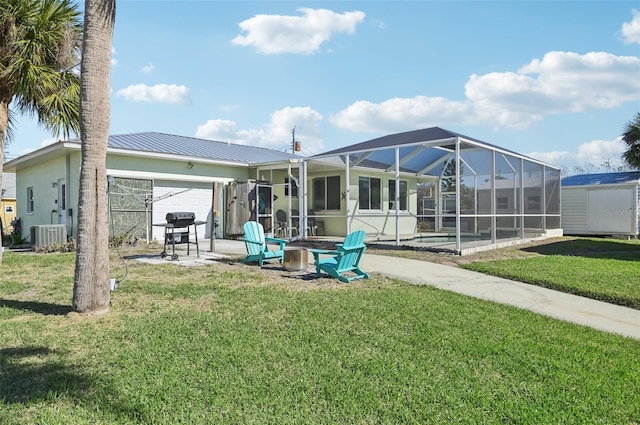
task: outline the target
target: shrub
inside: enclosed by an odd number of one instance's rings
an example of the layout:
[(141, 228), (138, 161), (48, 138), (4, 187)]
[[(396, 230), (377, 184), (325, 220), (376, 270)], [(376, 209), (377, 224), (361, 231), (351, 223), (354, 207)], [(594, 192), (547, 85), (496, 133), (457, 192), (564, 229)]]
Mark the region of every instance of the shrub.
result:
[(75, 239), (71, 238), (65, 243), (57, 243), (46, 245), (41, 246), (34, 248), (34, 252), (41, 253), (56, 253), (75, 252), (77, 245)]

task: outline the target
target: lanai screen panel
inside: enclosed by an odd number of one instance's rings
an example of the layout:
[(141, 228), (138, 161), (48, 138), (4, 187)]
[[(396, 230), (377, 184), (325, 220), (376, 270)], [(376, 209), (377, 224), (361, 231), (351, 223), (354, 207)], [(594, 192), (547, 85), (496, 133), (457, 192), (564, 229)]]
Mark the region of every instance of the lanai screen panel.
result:
[(524, 227), (525, 235), (529, 237), (533, 237), (541, 235), (544, 230), (544, 210), (543, 181), (544, 167), (540, 164), (524, 160), (523, 163), (524, 172), (523, 176), (524, 206)]
[(561, 229), (560, 210), (560, 199), (561, 177), (560, 170), (547, 167), (545, 167), (545, 203), (546, 225), (546, 229)]
[(522, 188), (522, 180), (521, 176), (522, 166), (522, 162), (520, 158), (513, 155), (497, 152), (495, 158), (496, 166), (495, 183), (496, 223), (495, 230), (496, 240), (516, 238), (522, 237), (521, 227), (522, 200), (521, 196)]
[(491, 243), (492, 217), (492, 186), (493, 176), (492, 171), (493, 151), (482, 147), (478, 147), (474, 145), (462, 144), (460, 153), (461, 191), (460, 197), (461, 205), (461, 216), (460, 221), (462, 234), (473, 234), (479, 239), (488, 244)]

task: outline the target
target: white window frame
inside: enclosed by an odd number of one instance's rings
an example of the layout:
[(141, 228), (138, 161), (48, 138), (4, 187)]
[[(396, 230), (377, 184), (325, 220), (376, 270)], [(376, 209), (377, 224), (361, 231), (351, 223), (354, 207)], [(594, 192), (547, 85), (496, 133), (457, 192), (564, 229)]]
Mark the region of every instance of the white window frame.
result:
[(29, 186), (31, 187), (27, 187), (27, 214), (33, 214), (35, 209), (34, 192), (34, 190), (33, 186)]
[(510, 209), (509, 208), (509, 204), (510, 204), (508, 196), (499, 196), (501, 197), (496, 197), (496, 209), (501, 211)]
[[(332, 176), (316, 177), (312, 179), (312, 205), (314, 210), (327, 211), (340, 211), (340, 199), (341, 195), (340, 180), (341, 180), (339, 175), (334, 175)], [(323, 189), (324, 191), (322, 200), (317, 199), (316, 185), (322, 180)], [(333, 180), (338, 179), (337, 188), (329, 187), (329, 179)], [(331, 198), (332, 204), (337, 201), (337, 208), (329, 208), (330, 196)], [(323, 204), (319, 205), (319, 201)], [(330, 207), (336, 206), (335, 204)]]
[[(363, 176), (359, 176), (358, 181), (358, 209), (361, 211), (382, 211), (382, 179), (378, 177)], [(378, 191), (377, 195), (379, 204), (376, 206), (372, 205), (372, 193), (374, 193), (374, 190), (372, 190), (372, 180), (377, 180), (378, 184)], [(361, 186), (361, 182), (366, 179), (368, 183), (367, 203), (365, 204), (361, 196), (360, 197), (362, 190)]]
[[(400, 194), (399, 198), (400, 202), (400, 211), (408, 211), (408, 205), (409, 207), (408, 198), (408, 181), (404, 180), (399, 180), (400, 186)], [(396, 180), (388, 180), (389, 184), (388, 186), (389, 190), (389, 210), (395, 210), (395, 186)], [(402, 189), (404, 183), (404, 194)], [(405, 208), (403, 208), (403, 202)]]

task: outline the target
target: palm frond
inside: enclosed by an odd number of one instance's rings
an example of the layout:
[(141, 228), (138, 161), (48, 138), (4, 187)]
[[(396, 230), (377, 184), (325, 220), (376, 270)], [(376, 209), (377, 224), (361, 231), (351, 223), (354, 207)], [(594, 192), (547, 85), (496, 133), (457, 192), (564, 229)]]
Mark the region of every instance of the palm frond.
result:
[(626, 164), (635, 169), (640, 169), (640, 112), (638, 112), (634, 120), (629, 121), (625, 126), (622, 136), (622, 140), (627, 146), (627, 150), (623, 153), (622, 158)]
[[(70, 72), (78, 65), (82, 36), (82, 21), (76, 4), (70, 0), (0, 0), (0, 93), (8, 95), (8, 101), (14, 105), (16, 112), (36, 116), (40, 124), (50, 131), (67, 136), (79, 132), (79, 77), (77, 73)], [(5, 137), (10, 133), (7, 128)]]

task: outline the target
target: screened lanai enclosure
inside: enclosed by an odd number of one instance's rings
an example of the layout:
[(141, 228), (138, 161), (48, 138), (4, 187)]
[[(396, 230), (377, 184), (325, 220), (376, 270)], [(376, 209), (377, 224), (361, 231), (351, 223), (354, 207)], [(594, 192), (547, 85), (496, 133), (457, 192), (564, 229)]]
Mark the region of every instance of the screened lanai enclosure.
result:
[[(435, 127), (385, 136), (304, 159), (296, 171), (296, 178), (305, 182), (297, 206), (307, 214), (299, 214), (301, 236), (313, 235), (341, 237), (355, 230), (364, 230), (370, 243), (383, 243), (449, 250), (460, 255), (562, 234), (560, 219), (560, 172), (559, 168), (457, 133)], [(317, 229), (322, 224), (322, 235)]]

